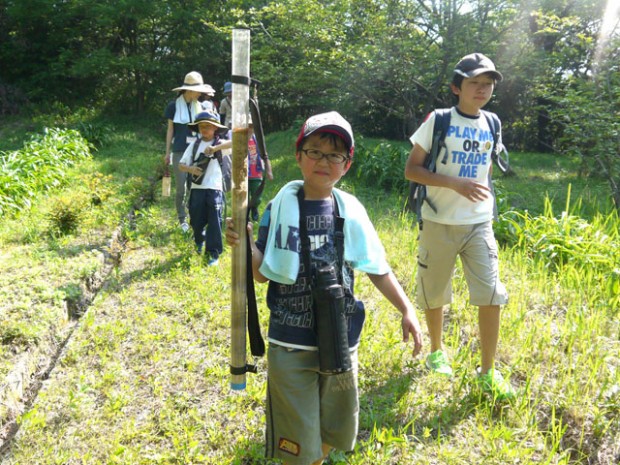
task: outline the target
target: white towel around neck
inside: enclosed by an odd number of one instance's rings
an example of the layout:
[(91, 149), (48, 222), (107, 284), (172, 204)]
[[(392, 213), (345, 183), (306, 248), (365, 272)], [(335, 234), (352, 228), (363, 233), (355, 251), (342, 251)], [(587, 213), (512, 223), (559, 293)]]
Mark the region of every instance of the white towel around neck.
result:
[[(334, 187), (333, 193), (338, 205), (340, 215), (345, 219), (344, 226), (344, 259), (355, 269), (367, 273), (381, 275), (388, 273), (391, 269), (386, 259), (385, 251), (364, 207), (354, 196)], [(297, 193), (303, 185), (303, 181), (291, 181), (282, 188), (271, 202), (270, 216), (266, 220), (271, 222), (267, 239), (260, 272), (270, 280), (284, 284), (293, 284), (297, 278), (300, 262), (300, 256), (299, 251), (277, 248), (275, 244), (276, 231), (280, 229), (285, 231), (289, 230), (289, 226), (298, 227), (299, 223), (299, 213)]]
[[(186, 102), (182, 94), (175, 100), (175, 113), (174, 117), (173, 122), (179, 124), (188, 124), (194, 121), (195, 117), (201, 110), (200, 104), (196, 99), (190, 102)], [(187, 109), (189, 104), (189, 110)]]

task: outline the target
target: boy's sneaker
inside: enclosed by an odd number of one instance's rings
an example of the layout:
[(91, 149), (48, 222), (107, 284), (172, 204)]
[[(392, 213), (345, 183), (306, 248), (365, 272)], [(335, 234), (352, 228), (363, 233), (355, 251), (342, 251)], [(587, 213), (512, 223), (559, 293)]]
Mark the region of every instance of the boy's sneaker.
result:
[(207, 265), (210, 266), (217, 266), (219, 262), (219, 259), (217, 258), (210, 257), (207, 262)]
[(448, 376), (452, 376), (453, 372), (448, 359), (445, 353), (441, 350), (437, 350), (427, 356), (426, 361), (426, 367), (433, 371), (433, 372)]
[(483, 374), (480, 373), (480, 368), (477, 368), (477, 384), (483, 392), (491, 396), (495, 400), (511, 400), (516, 397), (516, 393), (509, 381), (505, 380), (500, 372), (494, 368), (490, 369), (487, 373)]
[(190, 227), (188, 223), (186, 222), (182, 222), (180, 226), (183, 232), (186, 233), (190, 230)]
[(200, 244), (196, 244), (196, 251), (198, 255), (201, 255), (202, 253), (203, 247), (203, 243), (198, 243)]

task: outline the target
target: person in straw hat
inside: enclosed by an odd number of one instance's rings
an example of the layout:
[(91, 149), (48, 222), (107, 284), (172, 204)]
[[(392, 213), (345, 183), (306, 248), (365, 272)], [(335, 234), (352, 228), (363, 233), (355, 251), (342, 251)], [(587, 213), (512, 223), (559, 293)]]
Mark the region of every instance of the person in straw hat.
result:
[(187, 147), (195, 138), (188, 124), (193, 123), (197, 114), (203, 111), (201, 104), (198, 99), (201, 95), (213, 92), (213, 88), (209, 85), (204, 83), (202, 75), (198, 72), (193, 71), (186, 74), (183, 84), (171, 90), (178, 92), (177, 98), (169, 102), (164, 112), (164, 116), (167, 120), (165, 159), (166, 166), (172, 162), (175, 179), (175, 204), (179, 222), (184, 232), (188, 232), (190, 228), (187, 222), (186, 206), (187, 175), (178, 168), (179, 162)]
[(215, 95), (215, 89), (208, 84), (204, 84), (208, 88), (208, 92), (202, 93), (198, 99), (201, 105), (203, 111), (206, 111), (215, 114), (219, 115), (217, 106), (213, 98)]

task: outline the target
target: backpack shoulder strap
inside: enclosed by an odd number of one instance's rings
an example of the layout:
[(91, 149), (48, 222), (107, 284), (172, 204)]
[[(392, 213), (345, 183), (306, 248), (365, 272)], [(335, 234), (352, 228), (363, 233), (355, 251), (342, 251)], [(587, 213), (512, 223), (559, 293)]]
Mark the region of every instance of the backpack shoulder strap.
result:
[[(435, 116), (433, 132), (433, 141), (430, 153), (425, 161), (426, 168), (430, 171), (435, 172), (437, 161), (443, 149), (443, 156), (441, 160), (441, 164), (446, 164), (448, 159), (448, 152), (446, 148), (445, 139), (449, 130), (451, 117), (451, 108), (435, 109)], [(425, 200), (434, 212), (438, 211), (435, 206), (427, 197), (426, 192), (426, 186), (423, 186), (420, 197), (419, 208), (420, 213), (419, 218), (421, 218), (421, 210), (422, 204)]]
[[(425, 166), (431, 171), (436, 171), (436, 163), (442, 148), (445, 148), (445, 139), (449, 129), (451, 116), (451, 108), (445, 108), (443, 109), (435, 109), (434, 112), (435, 116), (433, 130), (431, 150), (425, 161)], [(443, 164), (447, 164), (447, 151), (444, 149), (444, 156), (441, 161)]]
[(495, 156), (497, 153), (497, 146), (499, 141), (501, 124), (498, 117), (495, 113), (484, 110), (481, 110), (482, 114), (483, 114), (492, 133), (493, 143), (492, 156)]
[(483, 110), (481, 110), (487, 121), (488, 126), (491, 130), (493, 138), (493, 145), (491, 155), (492, 161), (496, 163), (501, 172), (505, 174), (512, 172), (507, 159), (503, 159), (501, 156), (502, 152), (507, 153), (501, 141), (501, 123), (498, 117), (495, 113)]
[(306, 272), (311, 274), (310, 240), (307, 233), (305, 220), (304, 207), (305, 194), (302, 186), (297, 193), (299, 216), (300, 249), (301, 259), (304, 265)]
[[(257, 99), (249, 99), (250, 112), (254, 126), (254, 132), (253, 137), (256, 142), (256, 146), (259, 157), (262, 161), (263, 170), (266, 170), (268, 156), (260, 112)], [(263, 176), (259, 186), (252, 193), (249, 199), (249, 205), (248, 212), (255, 207), (264, 189), (267, 177)]]
[(435, 115), (434, 130), (434, 134), (438, 132), (441, 136), (441, 140), (444, 140), (447, 134), (450, 125), (451, 117), (451, 112), (452, 108), (444, 108), (440, 109), (434, 109)]
[[(484, 116), (491, 131), (493, 139), (493, 144), (491, 154), (491, 160), (496, 162), (502, 171), (504, 171), (498, 161), (498, 154), (497, 150), (500, 134), (500, 127), (501, 127), (499, 119), (495, 113), (483, 110), (480, 110)], [(496, 222), (498, 219), (498, 212), (497, 201), (491, 174), (491, 170), (489, 170), (488, 179), (489, 188), (491, 189), (491, 193), (494, 200), (493, 205), (493, 217)]]
[(196, 160), (196, 154), (198, 150), (200, 143), (200, 139), (196, 139), (193, 144), (194, 144), (192, 150), (192, 162), (195, 162)]
[[(444, 148), (444, 155), (442, 161), (443, 165), (447, 163), (447, 159), (448, 153), (445, 149), (445, 140), (450, 126), (451, 114), (452, 108), (434, 109), (435, 116), (432, 137), (432, 143), (430, 151), (427, 155), (424, 162), (424, 167), (433, 172), (436, 172), (436, 163), (442, 148)], [(412, 203), (415, 212), (418, 218), (419, 227), (422, 228), (422, 216), (421, 214), (422, 204), (426, 201), (435, 212), (436, 208), (430, 200), (428, 200), (426, 193), (426, 186), (415, 182), (411, 182), (409, 198)]]
[[(214, 153), (215, 158), (217, 159), (219, 164), (222, 171), (223, 173), (223, 160), (222, 153), (219, 149), (218, 151)], [(219, 144), (221, 138), (217, 133), (214, 137), (212, 145), (214, 146)]]
[[(429, 167), (432, 171), (436, 171), (436, 162), (442, 148), (445, 148), (445, 139), (449, 129), (451, 118), (451, 108), (444, 108), (434, 110), (435, 115), (435, 119), (434, 121), (432, 145), (430, 153), (431, 160), (429, 160)], [(447, 162), (447, 151), (444, 151), (444, 156), (441, 162), (446, 165)]]

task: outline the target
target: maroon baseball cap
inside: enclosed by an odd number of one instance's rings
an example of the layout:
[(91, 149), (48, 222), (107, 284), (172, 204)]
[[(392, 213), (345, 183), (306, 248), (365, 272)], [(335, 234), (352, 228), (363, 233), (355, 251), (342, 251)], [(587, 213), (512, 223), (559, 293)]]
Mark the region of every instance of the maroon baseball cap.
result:
[(337, 111), (330, 111), (312, 116), (306, 120), (301, 129), (296, 142), (296, 147), (299, 151), (302, 140), (314, 133), (319, 132), (326, 132), (338, 135), (343, 141), (349, 153), (350, 157), (353, 157), (354, 151), (354, 140), (352, 128), (348, 121), (343, 118)]
[(464, 56), (457, 64), (454, 71), (454, 72), (466, 78), (472, 78), (485, 73), (490, 73), (494, 77), (496, 81), (501, 81), (503, 78), (502, 74), (496, 70), (495, 66), (491, 59), (480, 53), (475, 53)]

